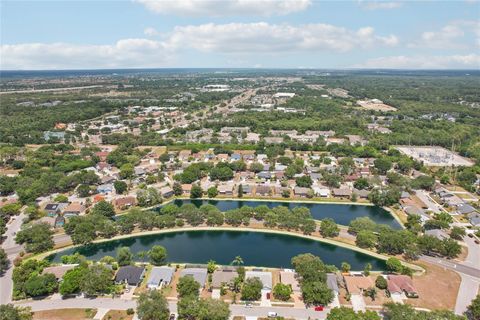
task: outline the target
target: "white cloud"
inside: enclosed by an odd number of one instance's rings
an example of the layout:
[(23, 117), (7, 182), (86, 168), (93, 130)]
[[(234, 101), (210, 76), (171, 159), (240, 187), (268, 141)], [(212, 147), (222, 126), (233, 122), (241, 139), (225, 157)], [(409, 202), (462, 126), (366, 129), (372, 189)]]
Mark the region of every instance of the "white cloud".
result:
[(241, 53), (253, 53), (260, 52), (277, 53), (297, 51), (305, 51), (326, 50), (338, 52), (345, 52), (357, 48), (367, 48), (380, 45), (393, 46), (399, 42), (395, 35), (383, 36), (377, 36), (373, 27), (366, 27), (356, 30), (352, 30), (327, 24), (311, 24), (296, 26), (285, 24), (269, 24), (264, 22), (254, 23), (205, 24), (196, 26), (184, 26), (176, 27), (166, 42), (169, 47), (178, 48), (189, 47), (204, 52)]
[(159, 34), (159, 33), (156, 29), (151, 27), (148, 27), (144, 29), (144, 34), (147, 36), (153, 37), (154, 36), (158, 36)]
[(375, 68), (398, 69), (456, 69), (454, 68), (463, 69), (476, 69), (480, 68), (480, 55), (476, 54), (469, 54), (467, 55), (434, 56), (399, 56), (381, 57), (368, 60), (364, 64), (355, 65), (356, 68)]
[(360, 1), (360, 6), (365, 9), (370, 10), (386, 10), (395, 9), (399, 8), (403, 6), (403, 3), (399, 2), (378, 1)]
[(243, 15), (258, 15), (263, 16), (280, 15), (284, 15), (305, 10), (313, 2), (310, 0), (133, 0), (144, 5), (149, 10), (161, 14), (171, 14), (185, 16), (220, 16)]
[(477, 46), (480, 42), (480, 21), (458, 20), (460, 21), (452, 21), (437, 31), (426, 31), (421, 34), (420, 39), (409, 44), (409, 47), (416, 48), (447, 49), (445, 48), (456, 49), (464, 49), (471, 46), (471, 42), (467, 37), (470, 35), (475, 35)]
[(50, 44), (36, 43), (32, 43), (0, 46), (0, 53), (1, 69), (5, 70), (12, 69), (71, 69), (141, 67), (158, 67), (165, 66), (170, 59), (170, 52), (163, 43), (156, 41), (145, 39), (122, 39), (111, 45), (80, 45), (64, 43), (54, 43)]

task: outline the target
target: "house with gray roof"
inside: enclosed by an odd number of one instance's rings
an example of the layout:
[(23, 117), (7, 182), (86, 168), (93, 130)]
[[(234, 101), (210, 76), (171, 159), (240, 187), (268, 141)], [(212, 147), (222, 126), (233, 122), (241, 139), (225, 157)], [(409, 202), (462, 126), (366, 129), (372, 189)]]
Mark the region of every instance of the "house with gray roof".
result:
[(193, 277), (196, 282), (200, 284), (200, 288), (204, 288), (206, 283), (207, 277), (207, 273), (208, 273), (206, 268), (186, 268), (181, 271), (180, 276), (180, 277), (189, 276)]
[(247, 271), (245, 274), (245, 279), (254, 278), (259, 278), (263, 285), (262, 291), (263, 290), (272, 290), (272, 274), (271, 272), (257, 271)]
[(119, 284), (123, 284), (124, 283), (130, 286), (138, 286), (144, 277), (145, 271), (144, 267), (133, 266), (129, 265), (131, 266), (126, 266), (120, 267), (116, 275), (115, 276), (115, 283)]
[(163, 266), (159, 267), (153, 267), (150, 274), (147, 284), (148, 289), (154, 289), (161, 288), (165, 286), (167, 286), (171, 283), (173, 276), (175, 272), (175, 268), (166, 266)]

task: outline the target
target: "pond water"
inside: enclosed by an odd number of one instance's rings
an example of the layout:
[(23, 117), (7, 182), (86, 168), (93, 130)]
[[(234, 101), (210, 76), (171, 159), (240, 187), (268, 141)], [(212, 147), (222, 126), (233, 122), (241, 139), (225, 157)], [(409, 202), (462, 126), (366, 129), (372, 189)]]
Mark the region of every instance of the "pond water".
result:
[(338, 224), (348, 226), (351, 220), (361, 217), (368, 217), (378, 224), (385, 224), (395, 229), (400, 229), (401, 227), (397, 220), (387, 211), (380, 207), (376, 206), (355, 205), (347, 204), (314, 203), (310, 202), (264, 201), (247, 200), (243, 201), (235, 200), (207, 200), (197, 199), (193, 200), (187, 199), (177, 199), (172, 202), (179, 206), (189, 203), (192, 203), (198, 207), (207, 203), (215, 206), (221, 211), (225, 211), (233, 209), (237, 209), (243, 206), (255, 207), (261, 205), (266, 205), (271, 208), (278, 206), (284, 206), (290, 209), (301, 206), (306, 207), (310, 210), (314, 219), (320, 220), (326, 218), (332, 218)]
[(353, 250), (334, 245), (294, 236), (261, 232), (209, 230), (210, 231), (184, 231), (140, 236), (92, 244), (80, 247), (67, 249), (49, 257), (52, 261), (59, 262), (62, 255), (71, 254), (77, 252), (92, 260), (98, 260), (107, 255), (116, 257), (116, 251), (121, 247), (126, 246), (135, 254), (141, 251), (146, 251), (155, 245), (162, 245), (167, 249), (169, 262), (184, 263), (206, 263), (211, 259), (220, 264), (228, 265), (238, 255), (243, 258), (245, 265), (266, 267), (291, 268), (290, 260), (293, 256), (303, 253), (311, 253), (318, 256), (327, 264), (333, 264), (340, 268), (342, 262), (347, 262), (352, 266), (352, 270), (363, 270), (366, 263), (371, 263), (374, 270), (385, 270), (385, 261)]

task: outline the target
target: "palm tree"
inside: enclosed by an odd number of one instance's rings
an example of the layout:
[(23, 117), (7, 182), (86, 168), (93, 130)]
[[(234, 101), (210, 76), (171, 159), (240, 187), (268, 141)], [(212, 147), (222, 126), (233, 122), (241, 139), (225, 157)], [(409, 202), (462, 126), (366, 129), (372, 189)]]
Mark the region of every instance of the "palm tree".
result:
[(233, 265), (240, 266), (238, 265), (243, 265), (244, 263), (243, 259), (239, 256), (236, 256), (234, 260), (230, 263)]

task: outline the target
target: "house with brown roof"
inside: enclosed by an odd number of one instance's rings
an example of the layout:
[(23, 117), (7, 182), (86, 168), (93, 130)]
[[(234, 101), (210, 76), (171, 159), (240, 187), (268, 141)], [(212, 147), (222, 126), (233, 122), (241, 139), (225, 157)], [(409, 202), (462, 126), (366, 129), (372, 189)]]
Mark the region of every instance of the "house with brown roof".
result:
[(291, 287), (293, 292), (298, 292), (302, 291), (300, 289), (299, 283), (296, 276), (296, 273), (290, 270), (291, 271), (280, 271), (280, 282), (283, 284), (292, 286)]
[(334, 188), (332, 191), (333, 196), (343, 198), (350, 198), (352, 194), (352, 190), (346, 187), (342, 187), (340, 188)]
[(124, 209), (136, 205), (136, 198), (132, 196), (125, 196), (127, 197), (118, 198), (113, 201), (114, 202), (114, 206), (119, 209)]
[(354, 276), (346, 275), (345, 277), (344, 275), (344, 280), (346, 288), (349, 294), (354, 295), (362, 295), (363, 292), (368, 289), (374, 287), (374, 283), (370, 277), (360, 276)]
[(270, 186), (264, 185), (257, 185), (256, 188), (256, 195), (265, 196), (266, 196), (270, 195), (271, 191), (271, 190)]
[(403, 293), (410, 298), (418, 298), (418, 294), (416, 289), (413, 285), (413, 281), (409, 276), (403, 275), (389, 275), (387, 278), (387, 288), (388, 292), (392, 295), (400, 295)]
[(182, 190), (183, 194), (189, 195), (191, 191), (192, 187), (192, 184), (182, 184)]
[(64, 218), (65, 217), (77, 216), (84, 212), (86, 208), (81, 204), (77, 202), (72, 202), (71, 204), (66, 207), (63, 211)]
[(238, 275), (237, 271), (232, 269), (225, 269), (223, 270), (215, 270), (212, 275), (212, 280), (211, 287), (214, 289), (219, 289), (226, 285), (226, 286), (230, 286)]

